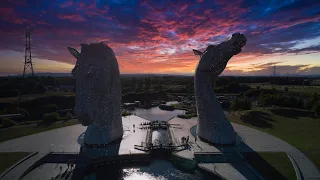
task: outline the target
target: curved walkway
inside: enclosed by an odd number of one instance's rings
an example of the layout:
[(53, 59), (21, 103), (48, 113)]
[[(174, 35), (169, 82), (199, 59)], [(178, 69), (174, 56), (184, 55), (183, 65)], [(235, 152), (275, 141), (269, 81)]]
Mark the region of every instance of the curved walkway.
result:
[[(187, 136), (191, 137), (189, 141), (192, 144), (194, 153), (209, 152), (219, 152), (223, 151), (225, 152), (229, 151), (248, 152), (256, 151), (265, 152), (285, 152), (290, 155), (295, 161), (299, 167), (301, 171), (302, 175), (305, 180), (310, 179), (320, 179), (320, 174), (318, 170), (308, 157), (296, 148), (284, 141), (278, 138), (266, 133), (241, 125), (233, 123), (232, 124), (235, 130), (242, 138), (243, 142), (235, 147), (231, 147), (223, 148), (222, 150), (208, 144), (199, 140), (195, 143), (194, 139), (189, 129), (197, 124), (197, 118), (188, 119), (174, 118), (168, 122), (182, 125), (182, 129), (175, 129), (174, 132), (175, 135), (178, 140), (183, 136)], [(187, 151), (183, 151), (178, 153), (180, 155), (192, 158), (191, 152)]]
[[(214, 169), (215, 173), (221, 177), (222, 178), (228, 180), (260, 180), (259, 177), (258, 177), (247, 169), (245, 163), (229, 164), (231, 163), (216, 163), (210, 164), (200, 163), (199, 166), (200, 167), (204, 169), (206, 169), (210, 171), (210, 169)], [(242, 169), (241, 170), (242, 173), (239, 172), (238, 169)]]
[(235, 129), (237, 133), (241, 134), (244, 139), (245, 146), (243, 143), (236, 148), (241, 152), (250, 152), (251, 150), (247, 148), (247, 144), (253, 151), (281, 151), (285, 152), (291, 156), (297, 164), (301, 172), (304, 179), (320, 179), (320, 174), (316, 166), (312, 163), (310, 159), (299, 150), (288, 143), (276, 137), (266, 133), (244, 126), (238, 124), (232, 123), (232, 124)]
[(74, 126), (69, 126), (43, 132), (14, 139), (10, 140), (0, 143), (0, 152), (42, 152), (46, 153), (51, 151), (60, 152), (64, 151), (71, 152), (79, 152), (80, 146), (77, 140), (80, 134), (86, 130), (86, 127), (79, 125), (72, 125)]

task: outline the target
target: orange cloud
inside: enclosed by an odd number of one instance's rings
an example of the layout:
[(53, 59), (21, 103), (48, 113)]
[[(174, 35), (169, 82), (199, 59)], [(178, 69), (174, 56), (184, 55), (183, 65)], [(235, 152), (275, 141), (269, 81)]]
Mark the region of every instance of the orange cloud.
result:
[(64, 19), (76, 22), (81, 22), (85, 21), (85, 18), (82, 16), (78, 14), (72, 14), (64, 15), (60, 14), (59, 13), (58, 18), (63, 19)]

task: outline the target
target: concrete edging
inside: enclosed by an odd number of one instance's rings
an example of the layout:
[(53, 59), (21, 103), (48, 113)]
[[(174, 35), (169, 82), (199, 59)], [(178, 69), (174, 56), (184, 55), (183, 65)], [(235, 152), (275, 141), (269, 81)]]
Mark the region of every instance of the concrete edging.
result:
[(216, 174), (220, 177), (225, 180), (227, 180), (225, 177), (218, 173), (216, 169), (218, 168), (215, 166), (214, 165), (214, 170), (215, 174)]
[(36, 161), (30, 166), (19, 176), (19, 180), (20, 180), (29, 173), (36, 168), (43, 164), (43, 159), (47, 156), (53, 152), (51, 151), (49, 152), (45, 155), (41, 157), (41, 158)]
[(295, 171), (297, 180), (304, 180), (302, 173), (299, 167), (294, 159), (290, 154), (286, 153), (286, 154), (293, 166)]
[(2, 173), (1, 172), (0, 179), (3, 177), (9, 172), (17, 166), (26, 160), (37, 154), (38, 154), (38, 152), (34, 152), (30, 154), (19, 161), (8, 168)]
[(203, 171), (205, 171), (209, 173), (219, 177), (224, 180), (228, 180), (226, 178), (221, 175), (217, 172), (216, 171), (215, 169), (217, 168), (214, 166), (214, 170), (213, 171), (205, 167), (202, 167), (198, 165), (198, 168), (202, 170)]

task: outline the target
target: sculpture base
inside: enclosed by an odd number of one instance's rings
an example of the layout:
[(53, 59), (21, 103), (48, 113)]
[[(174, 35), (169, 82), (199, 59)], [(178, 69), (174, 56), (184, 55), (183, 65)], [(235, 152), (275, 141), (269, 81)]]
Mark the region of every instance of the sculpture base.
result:
[(220, 134), (215, 133), (215, 135), (213, 136), (206, 137), (202, 136), (199, 134), (198, 136), (201, 140), (210, 144), (217, 145), (235, 145), (237, 141), (236, 140), (236, 134), (235, 132), (231, 134), (222, 133)]
[(233, 141), (232, 143), (228, 144), (229, 143), (225, 144), (217, 143), (209, 141), (203, 138), (198, 136), (198, 138), (202, 141), (214, 146), (230, 146), (230, 147), (234, 146), (238, 144), (238, 141)]
[(93, 159), (105, 156), (115, 156), (119, 155), (119, 151), (121, 142), (121, 139), (120, 139), (113, 142), (107, 144), (102, 147), (89, 147), (86, 145), (81, 146), (79, 154), (86, 157)]
[(109, 135), (107, 129), (100, 128), (98, 129), (91, 125), (92, 126), (88, 126), (87, 130), (78, 137), (78, 142), (81, 146), (80, 150), (80, 154), (87, 157), (92, 158), (97, 158), (102, 156), (113, 155), (118, 155), (119, 151), (120, 144), (122, 139), (122, 132), (118, 134), (121, 135), (117, 138), (107, 136)]
[(203, 124), (203, 126), (198, 120), (197, 132), (197, 136), (202, 140), (207, 142), (211, 144), (220, 145), (232, 145), (236, 144), (237, 136), (237, 135), (232, 126), (230, 122), (226, 119), (219, 119), (221, 120), (214, 123), (214, 122), (213, 118), (209, 120), (205, 120), (201, 122), (206, 122), (211, 121), (213, 125), (214, 126), (210, 125)]
[(84, 134), (83, 141), (84, 144), (93, 145), (102, 145), (107, 144), (116, 140), (122, 137), (123, 135), (123, 129), (119, 129), (118, 134), (109, 132), (111, 131), (109, 127), (99, 127), (95, 125), (91, 125), (89, 126), (88, 126)]

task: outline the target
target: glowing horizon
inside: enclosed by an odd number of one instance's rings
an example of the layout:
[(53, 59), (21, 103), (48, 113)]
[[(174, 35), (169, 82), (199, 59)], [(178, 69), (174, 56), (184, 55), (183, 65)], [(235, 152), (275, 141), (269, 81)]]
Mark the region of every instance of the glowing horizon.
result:
[(269, 1), (237, 0), (232, 3), (227, 3), (220, 0), (211, 1), (207, 0), (187, 0), (182, 3), (171, 0), (150, 1), (146, 0), (140, 1), (135, 0), (131, 1), (117, 0), (108, 1), (100, 0), (87, 0), (81, 3), (74, 1), (60, 1), (54, 2), (47, 0), (38, 3), (25, 0), (5, 0), (1, 2), (0, 15), (1, 26), (0, 47), (0, 74), (19, 74), (23, 71), (24, 40), (25, 26), (27, 22), (32, 29), (32, 49), (35, 72), (70, 72), (76, 60), (67, 51), (68, 46), (73, 47), (80, 50), (80, 43), (104, 42), (113, 48), (119, 62), (121, 74), (138, 73), (171, 74), (192, 74), (200, 57), (193, 55), (192, 49), (204, 50), (207, 45), (220, 43), (226, 39), (234, 32), (244, 33), (248, 39), (247, 43), (242, 52), (231, 59), (223, 75), (270, 75), (273, 64), (277, 66), (277, 71), (281, 74), (292, 74), (309, 75), (320, 74), (320, 10), (320, 1), (312, 0), (307, 2), (302, 0), (277, 2)]

